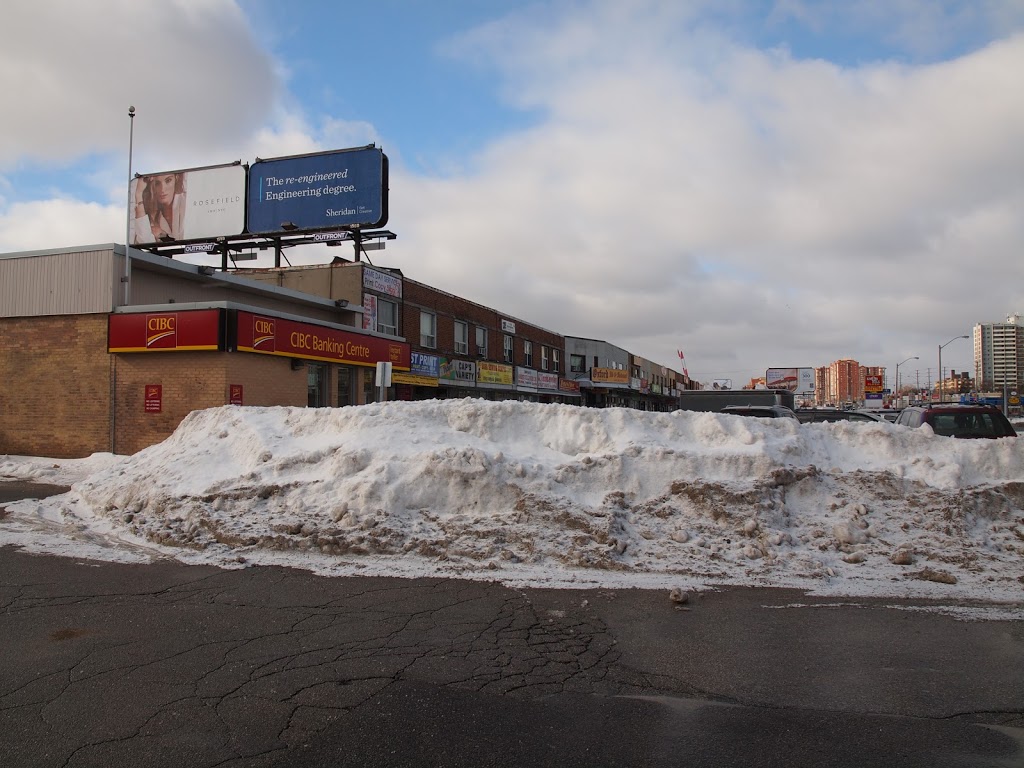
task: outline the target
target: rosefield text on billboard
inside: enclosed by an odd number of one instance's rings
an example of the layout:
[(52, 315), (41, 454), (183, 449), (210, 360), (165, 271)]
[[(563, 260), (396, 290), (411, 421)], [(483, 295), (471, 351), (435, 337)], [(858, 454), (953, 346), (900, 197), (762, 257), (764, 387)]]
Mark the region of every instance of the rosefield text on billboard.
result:
[(249, 169), (247, 230), (254, 234), (276, 232), (284, 230), (311, 230), (342, 227), (382, 227), (387, 221), (387, 158), (378, 147), (363, 148), (256, 161)]
[(129, 237), (131, 245), (143, 245), (206, 239), (243, 233), (245, 221), (245, 198), (246, 168), (239, 163), (233, 164), (142, 175), (138, 175), (130, 181), (129, 196), (130, 200)]

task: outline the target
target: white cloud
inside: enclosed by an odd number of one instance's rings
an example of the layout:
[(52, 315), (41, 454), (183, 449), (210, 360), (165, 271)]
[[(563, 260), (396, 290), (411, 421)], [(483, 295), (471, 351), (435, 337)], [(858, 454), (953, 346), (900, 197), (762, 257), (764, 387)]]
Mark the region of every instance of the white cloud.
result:
[[(849, 354), (869, 365), (886, 365), (892, 344), (880, 338), (896, 329), (910, 331), (910, 346), (969, 330), (974, 323), (998, 320), (1019, 298), (1024, 223), (1012, 214), (1024, 201), (1024, 154), (1017, 148), (1024, 125), (1024, 93), (1014, 86), (1015, 73), (1024, 70), (1024, 36), (1016, 35), (956, 60), (918, 67), (883, 62), (850, 68), (717, 42), (712, 54), (704, 29), (657, 27), (666, 17), (609, 13), (531, 27), (493, 26), (482, 34), (509, 76), (512, 100), (540, 108), (545, 118), (531, 130), (503, 138), (474, 159), (471, 173), (440, 179), (397, 178), (392, 185), (392, 212), (401, 236), (391, 261), (418, 279), (558, 330), (603, 336), (646, 357), (671, 364), (679, 345), (687, 350), (691, 371), (724, 372), (744, 360), (752, 374), (771, 365), (822, 365)], [(984, 290), (962, 291), (966, 270), (980, 262), (1002, 279), (984, 283)], [(500, 36), (520, 42), (516, 54), (495, 41)], [(958, 363), (967, 368), (969, 344)]]
[[(654, 361), (676, 365), (675, 349), (685, 349), (691, 375), (742, 380), (771, 366), (822, 365), (844, 356), (877, 366), (930, 350), (950, 337), (1023, 308), (1021, 259), (1024, 195), (1024, 94), (1014, 81), (1024, 66), (1024, 34), (1011, 35), (956, 59), (940, 60), (934, 52), (988, 38), (999, 22), (1020, 28), (1024, 3), (1006, 3), (938, 4), (921, 2), (837, 4), (779, 2), (766, 26), (799, 23), (817, 35), (836, 28), (906, 43), (910, 29), (923, 31), (917, 52), (931, 62), (871, 61), (855, 66), (798, 58), (785, 47), (759, 51), (740, 30), (750, 11), (742, 3), (650, 3), (536, 4), (448, 42), (444, 51), (500, 74), (500, 98), (535, 115), (531, 128), (500, 135), (474, 156), (438, 159), (424, 166), (445, 168), (444, 175), (411, 175), (400, 162), (417, 148), (386, 137), (391, 166), (390, 228), (399, 235), (373, 262), (401, 268), (410, 277), (561, 333), (604, 338)], [(293, 63), (271, 59), (235, 2), (86, 3), (9, 2), (0, 36), (0, 84), (20, 117), (0, 126), (0, 168), (9, 178), (35, 165), (62, 168), (79, 159), (125, 152), (127, 104), (135, 104), (135, 170), (142, 171), (278, 156), (382, 141), (377, 126), (297, 102), (285, 89)], [(67, 198), (19, 204), (10, 183), (0, 188), (0, 249), (14, 250), (123, 239), (118, 159), (88, 177), (104, 197), (99, 204)], [(970, 367), (970, 344), (948, 348), (943, 362), (959, 369)], [(324, 248), (288, 256), (295, 264), (324, 259)]]
[(14, 0), (4, 5), (4, 24), (0, 26), (0, 88), (7, 104), (15, 106), (17, 118), (0, 121), (0, 169), (33, 163), (56, 166), (95, 152), (127, 151), (129, 105), (136, 106), (135, 136), (140, 157), (157, 168), (180, 167), (183, 163), (212, 164), (230, 161), (221, 154), (263, 122), (267, 104), (275, 102), (281, 87), (269, 56), (257, 47), (240, 9), (231, 0), (168, 0), (156, 4), (105, 0), (83, 3), (54, 0)]
[(126, 228), (125, 205), (109, 205), (64, 199), (13, 204), (0, 215), (0, 252), (12, 252), (117, 242), (124, 242)]

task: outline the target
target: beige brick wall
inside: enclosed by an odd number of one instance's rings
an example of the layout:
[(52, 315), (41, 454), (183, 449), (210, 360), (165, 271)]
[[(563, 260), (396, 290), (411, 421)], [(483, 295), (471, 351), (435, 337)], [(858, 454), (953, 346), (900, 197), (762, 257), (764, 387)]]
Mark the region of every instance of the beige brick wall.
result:
[(58, 458), (75, 458), (110, 449), (110, 356), (106, 353), (107, 315), (62, 316), (0, 319), (0, 454), (44, 456)]
[[(191, 352), (116, 354), (116, 454), (130, 454), (166, 439), (191, 411), (226, 405), (229, 401), (229, 388), (233, 383), (243, 387), (243, 406), (306, 405), (307, 397), (305, 370), (291, 370), (290, 359), (249, 353)], [(146, 413), (145, 408), (145, 386), (158, 383), (162, 388), (162, 408), (160, 413)]]

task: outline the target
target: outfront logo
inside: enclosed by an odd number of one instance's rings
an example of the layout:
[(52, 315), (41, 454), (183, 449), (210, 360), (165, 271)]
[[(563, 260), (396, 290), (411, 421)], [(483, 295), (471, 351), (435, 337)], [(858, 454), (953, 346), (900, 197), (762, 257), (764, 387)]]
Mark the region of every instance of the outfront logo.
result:
[(177, 314), (155, 314), (146, 316), (146, 349), (174, 349), (177, 345), (176, 331), (177, 327)]
[(253, 322), (254, 322), (253, 335), (253, 349), (272, 352), (276, 350), (276, 334), (275, 323), (273, 319), (255, 316)]

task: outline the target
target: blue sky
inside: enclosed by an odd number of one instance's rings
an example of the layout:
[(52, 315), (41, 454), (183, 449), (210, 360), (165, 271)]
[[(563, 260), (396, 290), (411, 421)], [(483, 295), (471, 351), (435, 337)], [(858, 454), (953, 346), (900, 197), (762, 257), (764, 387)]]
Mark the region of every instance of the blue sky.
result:
[[(602, 338), (672, 368), (683, 348), (691, 376), (743, 382), (770, 367), (819, 366), (846, 357), (889, 368), (915, 354), (922, 359), (900, 367), (903, 375), (934, 379), (938, 344), (1024, 308), (1024, 155), (1019, 138), (1024, 134), (1024, 0), (982, 2), (578, 0), (571, 2), (272, 2), (268, 0), (167, 0), (159, 3), (16, 1), (6, 3), (0, 37), (5, 116), (0, 125), (0, 253), (124, 240), (129, 104), (135, 105), (133, 170), (149, 172), (377, 143), (391, 159), (389, 228), (399, 236), (373, 259), (410, 277), (562, 333)], [(943, 350), (944, 368), (972, 368), (971, 344), (957, 341)], [(295, 261), (321, 264), (335, 253), (312, 247)]]

